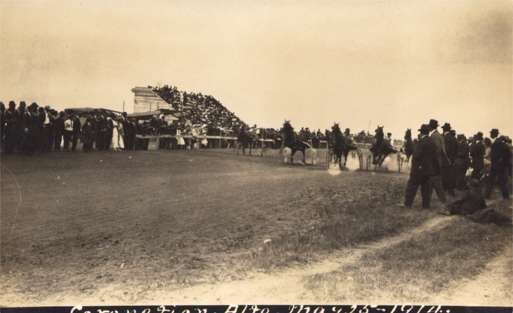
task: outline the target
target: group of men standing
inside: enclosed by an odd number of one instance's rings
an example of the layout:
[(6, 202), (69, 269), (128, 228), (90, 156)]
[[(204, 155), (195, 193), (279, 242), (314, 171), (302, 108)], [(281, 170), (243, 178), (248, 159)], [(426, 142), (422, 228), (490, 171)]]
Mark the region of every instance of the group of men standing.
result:
[(15, 152), (19, 152), (31, 155), (36, 152), (45, 152), (53, 150), (60, 150), (64, 140), (63, 148), (67, 150), (76, 148), (80, 133), (80, 121), (78, 117), (64, 112), (57, 112), (47, 107), (41, 107), (34, 103), (27, 107), (25, 102), (21, 101), (17, 108), (14, 101), (10, 101), (7, 108), (0, 102), (1, 142), (3, 151), (8, 154)]
[(489, 198), (495, 186), (499, 187), (505, 200), (510, 198), (509, 184), (511, 180), (512, 164), (511, 142), (508, 138), (500, 135), (498, 129), (491, 129), (489, 138), (483, 139), (483, 135), (480, 131), (469, 140), (462, 134), (456, 134), (449, 123), (445, 123), (442, 127), (443, 133), (438, 132), (438, 121), (431, 119), (428, 124), (421, 125), (418, 138), (414, 144), (411, 170), (405, 193), (404, 206), (411, 207), (418, 189), (420, 186), (423, 208), (430, 208), (432, 191), (434, 190), (443, 206), (447, 206), (447, 195), (455, 197), (455, 189), (467, 189), (466, 177), (467, 169), (472, 168), (471, 178), (476, 181), (483, 182), (485, 186), (485, 197)]
[(126, 149), (135, 149), (136, 122), (128, 120), (126, 113), (119, 117), (109, 115), (103, 112), (95, 112), (89, 113), (82, 119), (76, 114), (62, 111), (58, 112), (47, 106), (43, 107), (33, 103), (29, 106), (22, 100), (17, 107), (15, 101), (10, 101), (7, 108), (0, 101), (1, 150), (8, 154), (16, 152), (30, 155), (38, 152), (61, 151), (76, 151), (79, 141), (83, 142), (83, 151), (102, 150), (110, 149), (113, 137), (113, 130), (118, 124), (124, 140)]

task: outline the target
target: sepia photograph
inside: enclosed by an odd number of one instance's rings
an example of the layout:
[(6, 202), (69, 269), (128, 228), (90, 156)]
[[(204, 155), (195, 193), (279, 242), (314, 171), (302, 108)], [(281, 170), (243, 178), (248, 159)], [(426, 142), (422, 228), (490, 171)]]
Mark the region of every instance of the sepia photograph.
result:
[[(277, 0), (188, 0), (0, 0), (0, 168), (0, 311), (94, 313), (368, 313), (372, 312), (419, 313), (457, 313), (447, 307), (480, 307), (479, 312), (505, 312), (513, 308), (513, 178), (513, 2), (509, 0)], [(289, 305), (286, 310), (233, 307), (217, 311), (205, 308), (174, 310), (167, 308), (113, 310), (110, 306), (166, 305)], [(301, 305), (349, 305), (325, 310)], [(388, 311), (356, 304), (393, 305)]]

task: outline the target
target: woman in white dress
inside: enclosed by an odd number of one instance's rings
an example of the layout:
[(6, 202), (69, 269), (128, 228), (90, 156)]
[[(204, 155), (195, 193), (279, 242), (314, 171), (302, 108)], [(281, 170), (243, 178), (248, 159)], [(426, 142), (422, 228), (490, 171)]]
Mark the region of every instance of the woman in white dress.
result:
[(181, 149), (185, 150), (185, 142), (184, 138), (181, 133), (181, 130), (179, 129), (177, 129), (176, 137), (178, 148)]
[(122, 129), (122, 124), (114, 119), (112, 120), (113, 126), (112, 145), (112, 149), (115, 151), (120, 151), (124, 149), (124, 142), (123, 137), (121, 134), (123, 130)]

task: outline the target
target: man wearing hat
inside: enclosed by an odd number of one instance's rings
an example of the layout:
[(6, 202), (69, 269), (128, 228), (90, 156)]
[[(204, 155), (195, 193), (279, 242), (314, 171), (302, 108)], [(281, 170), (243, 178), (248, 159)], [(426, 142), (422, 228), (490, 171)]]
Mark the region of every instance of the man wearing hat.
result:
[(484, 166), (485, 147), (483, 141), (483, 132), (479, 132), (474, 135), (472, 144), (470, 148), (471, 163), (472, 171), (471, 177), (474, 179), (479, 180), (482, 178)]
[(464, 134), (457, 134), (457, 141), (458, 144), (457, 149), (457, 154), (456, 159), (454, 164), (455, 170), (456, 188), (463, 190), (467, 188), (465, 177), (470, 163), (469, 154), (469, 148), (468, 144), (467, 139)]
[(419, 185), (421, 187), (422, 207), (426, 209), (430, 208), (431, 192), (432, 194), (431, 183), (431, 178), (436, 175), (439, 175), (439, 169), (436, 151), (436, 146), (429, 135), (430, 129), (428, 125), (423, 124), (419, 130), (420, 133), (419, 140), (415, 146), (412, 158), (412, 165), (405, 193), (404, 207), (411, 208)]
[(5, 152), (8, 154), (14, 152), (18, 138), (18, 128), (17, 124), (18, 120), (17, 115), (16, 105), (14, 101), (10, 101), (8, 104), (8, 108), (5, 112), (4, 121), (5, 119), (5, 129), (4, 127), (5, 134), (3, 134), (5, 137)]
[(448, 193), (452, 196), (455, 196), (454, 191), (456, 183), (455, 178), (455, 162), (457, 154), (458, 143), (456, 138), (451, 130), (451, 126), (449, 123), (445, 123), (442, 127), (443, 131), (444, 144), (446, 151), (447, 158), (449, 162), (446, 166), (442, 168), (442, 178), (443, 186)]
[(504, 199), (509, 199), (508, 176), (508, 171), (511, 166), (511, 151), (506, 143), (498, 137), (499, 133), (498, 129), (492, 129), (490, 132), (490, 136), (493, 142), (492, 143), (490, 156), (491, 158), (491, 166), (489, 179), (485, 194), (486, 198), (490, 198), (494, 186), (497, 184), (501, 190)]
[(438, 162), (438, 167), (440, 170), (437, 174), (431, 177), (431, 181), (432, 187), (435, 191), (440, 201), (445, 204), (446, 202), (446, 196), (442, 184), (441, 172), (444, 168), (448, 166), (449, 162), (447, 158), (443, 136), (437, 131), (438, 125), (438, 121), (433, 119), (429, 120), (429, 135), (436, 147), (436, 158)]
[(42, 131), (41, 138), (42, 150), (45, 151), (50, 151), (52, 147), (53, 140), (52, 137), (53, 137), (52, 132), (52, 124), (50, 114), (50, 108), (48, 105), (43, 108), (44, 107), (40, 107), (40, 117), (42, 121)]

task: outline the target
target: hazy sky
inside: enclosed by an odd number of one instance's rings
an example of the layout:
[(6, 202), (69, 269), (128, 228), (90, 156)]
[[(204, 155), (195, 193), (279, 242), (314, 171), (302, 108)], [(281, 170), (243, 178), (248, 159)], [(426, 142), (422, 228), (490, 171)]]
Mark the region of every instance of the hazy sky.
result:
[(120, 110), (125, 100), (128, 112), (134, 107), (131, 87), (171, 83), (183, 90), (211, 94), (249, 123), (278, 128), (285, 119), (290, 119), (295, 127), (328, 128), (335, 120), (345, 128), (373, 130), (378, 122), (394, 133), (394, 137), (402, 137), (406, 127), (417, 129), (421, 122), (435, 117), (441, 123), (448, 121), (457, 129), (468, 134), (498, 126), (505, 133), (513, 134), (512, 27), (513, 13), (511, 1), (484, 0), (480, 1), (415, 1), (409, 0), (383, 1), (65, 1), (0, 1), (0, 99), (5, 103), (12, 99), (51, 105), (57, 108), (80, 106), (106, 107)]

